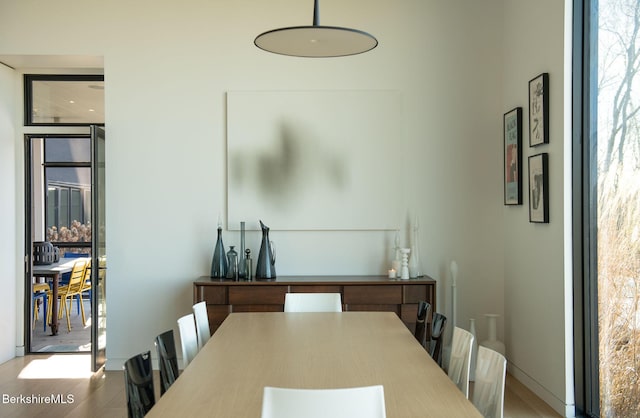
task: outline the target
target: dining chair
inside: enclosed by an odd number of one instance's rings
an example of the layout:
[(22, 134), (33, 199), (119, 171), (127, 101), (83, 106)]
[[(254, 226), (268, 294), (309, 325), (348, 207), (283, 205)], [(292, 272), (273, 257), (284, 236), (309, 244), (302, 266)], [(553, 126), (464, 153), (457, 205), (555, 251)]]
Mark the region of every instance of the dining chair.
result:
[(73, 299), (76, 298), (78, 314), (82, 313), (82, 323), (84, 327), (86, 324), (86, 319), (84, 307), (83, 293), (91, 288), (90, 276), (91, 278), (91, 259), (86, 264), (80, 284), (71, 288), (71, 287), (67, 290), (66, 297), (69, 298), (69, 307), (68, 312), (70, 312)]
[(337, 418), (385, 418), (386, 416), (383, 385), (374, 386), (331, 389), (305, 389), (264, 387), (261, 418), (322, 418), (326, 417)]
[(502, 354), (483, 346), (479, 346), (476, 366), (474, 387), (473, 388), (472, 403), (485, 418), (503, 418), (504, 406), (504, 396), (506, 372), (506, 359)]
[(155, 340), (155, 344), (158, 356), (160, 383), (160, 393), (161, 397), (175, 381), (178, 378), (179, 374), (176, 350), (173, 330), (169, 330), (157, 336)]
[(124, 372), (128, 418), (141, 418), (155, 405), (155, 399), (150, 350), (130, 358), (123, 365)]
[(86, 295), (88, 298), (88, 300), (91, 300), (91, 292), (92, 288), (91, 279), (91, 259), (89, 259), (85, 273), (85, 278), (83, 282), (81, 294), (78, 297), (78, 302), (80, 303), (82, 302), (82, 298)]
[(427, 321), (431, 307), (429, 303), (425, 301), (420, 301), (418, 305), (414, 335), (415, 337), (422, 346), (426, 348), (427, 342), (428, 341), (427, 336), (428, 325)]
[[(58, 319), (62, 318), (63, 309), (64, 307), (64, 312), (67, 316), (68, 331), (71, 331), (71, 327), (69, 315), (70, 310), (66, 302), (67, 298), (76, 294), (82, 284), (87, 263), (87, 261), (83, 259), (79, 259), (74, 263), (69, 280), (68, 284), (64, 286), (60, 286), (58, 289), (58, 297), (60, 301), (60, 305), (58, 311)], [(48, 300), (47, 323), (51, 322), (52, 303), (53, 291), (47, 292)]]
[(448, 369), (448, 377), (454, 382), (467, 398), (469, 397), (469, 373), (471, 358), (471, 351), (474, 338), (471, 333), (459, 327), (455, 327), (453, 332), (451, 352)]
[(46, 331), (47, 321), (46, 322), (47, 314), (47, 298), (48, 300), (47, 292), (51, 290), (48, 283), (34, 283), (32, 286), (33, 298), (32, 296), (33, 312), (33, 327), (35, 327), (36, 323), (39, 318), (38, 307), (38, 300), (41, 299), (43, 307), (43, 331), (47, 332)]
[(447, 320), (446, 316), (436, 312), (433, 316), (432, 321), (432, 328), (431, 332), (430, 339), (427, 343), (429, 352), (434, 361), (442, 368), (442, 352), (444, 333), (445, 327), (446, 329)]
[(194, 316), (197, 335), (197, 342), (199, 351), (203, 347), (210, 338), (211, 335), (206, 304), (207, 303), (203, 301), (193, 305), (193, 312)]
[(284, 312), (342, 312), (341, 293), (286, 293), (284, 307)]
[(198, 347), (196, 327), (193, 313), (180, 317), (177, 322), (178, 324), (183, 357), (183, 368), (186, 368), (199, 351)]

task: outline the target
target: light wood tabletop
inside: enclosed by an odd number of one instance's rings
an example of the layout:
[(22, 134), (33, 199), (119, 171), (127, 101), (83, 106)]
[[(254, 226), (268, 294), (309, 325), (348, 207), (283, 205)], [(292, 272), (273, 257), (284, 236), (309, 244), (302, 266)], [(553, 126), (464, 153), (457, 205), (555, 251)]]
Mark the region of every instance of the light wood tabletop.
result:
[(296, 313), (232, 313), (164, 395), (156, 403), (146, 417), (260, 417), (264, 386), (299, 388), (335, 388), (383, 385), (388, 418), (403, 417), (481, 417), (479, 413), (415, 339), (396, 314), (386, 312)]

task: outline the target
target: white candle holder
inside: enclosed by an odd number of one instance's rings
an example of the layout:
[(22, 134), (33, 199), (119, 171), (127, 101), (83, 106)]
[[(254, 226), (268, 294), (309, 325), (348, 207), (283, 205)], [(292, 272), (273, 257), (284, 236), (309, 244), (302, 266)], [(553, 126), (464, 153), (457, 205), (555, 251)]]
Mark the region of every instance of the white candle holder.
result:
[(401, 273), (400, 278), (404, 280), (409, 279), (410, 275), (409, 276), (408, 259), (409, 253), (412, 251), (408, 248), (401, 248), (400, 251), (402, 258)]

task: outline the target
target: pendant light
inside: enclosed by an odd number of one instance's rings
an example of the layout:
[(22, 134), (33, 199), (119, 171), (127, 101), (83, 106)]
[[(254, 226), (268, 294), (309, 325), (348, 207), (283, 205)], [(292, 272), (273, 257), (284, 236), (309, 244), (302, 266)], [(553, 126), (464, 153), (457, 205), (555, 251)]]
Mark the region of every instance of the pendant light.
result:
[(317, 58), (330, 57), (336, 57), (354, 55), (369, 51), (378, 45), (377, 39), (368, 33), (350, 28), (319, 25), (319, 19), (318, 0), (314, 0), (313, 25), (288, 27), (275, 29), (262, 33), (255, 38), (254, 43), (257, 47), (266, 51), (278, 54), (292, 56)]

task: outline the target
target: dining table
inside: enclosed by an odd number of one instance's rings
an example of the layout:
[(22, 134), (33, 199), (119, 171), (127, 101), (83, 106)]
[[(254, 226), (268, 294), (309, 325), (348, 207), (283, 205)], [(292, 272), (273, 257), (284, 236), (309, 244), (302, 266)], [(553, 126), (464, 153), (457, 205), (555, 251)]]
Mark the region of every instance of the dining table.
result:
[(60, 258), (59, 261), (49, 264), (33, 265), (32, 272), (32, 277), (43, 277), (52, 282), (51, 313), (52, 311), (50, 326), (52, 336), (58, 335), (58, 293), (60, 276), (65, 273), (71, 272), (75, 263), (80, 258)]
[(482, 417), (476, 409), (432, 358), (395, 313), (389, 312), (295, 313), (273, 312), (237, 312), (229, 314), (219, 328), (147, 414), (148, 418), (171, 417), (261, 417), (263, 387), (320, 389), (357, 387), (383, 385), (387, 418), (468, 417)]

